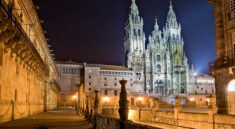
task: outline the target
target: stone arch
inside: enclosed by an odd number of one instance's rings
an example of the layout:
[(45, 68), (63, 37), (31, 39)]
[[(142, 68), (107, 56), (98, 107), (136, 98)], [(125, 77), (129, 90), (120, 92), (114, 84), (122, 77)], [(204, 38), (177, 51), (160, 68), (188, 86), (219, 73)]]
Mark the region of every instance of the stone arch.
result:
[(232, 80), (228, 83), (227, 88), (228, 92), (235, 92), (235, 79)]

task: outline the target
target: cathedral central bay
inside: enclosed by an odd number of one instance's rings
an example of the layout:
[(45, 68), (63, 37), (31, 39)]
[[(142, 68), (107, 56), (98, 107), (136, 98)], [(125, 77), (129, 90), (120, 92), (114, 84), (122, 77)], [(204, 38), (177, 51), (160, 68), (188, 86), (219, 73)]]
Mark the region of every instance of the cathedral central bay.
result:
[(156, 18), (154, 29), (151, 36), (149, 36), (147, 48), (145, 48), (146, 40), (145, 34), (143, 31), (144, 20), (140, 17), (137, 5), (136, 6), (135, 0), (132, 0), (132, 4), (130, 8), (130, 12), (127, 24), (126, 25), (125, 51), (126, 53), (126, 64), (128, 68), (133, 70), (136, 75), (135, 85), (141, 89), (145, 92), (149, 94), (156, 95), (168, 95), (172, 94), (176, 95), (181, 94), (187, 94), (187, 87), (193, 79), (192, 78), (194, 74), (194, 70), (189, 68), (188, 61), (184, 51), (184, 43), (183, 39), (181, 35), (181, 25), (177, 21), (176, 15), (173, 9), (172, 3), (170, 3), (169, 11), (167, 15), (167, 20), (165, 25), (163, 28), (163, 34), (160, 29)]

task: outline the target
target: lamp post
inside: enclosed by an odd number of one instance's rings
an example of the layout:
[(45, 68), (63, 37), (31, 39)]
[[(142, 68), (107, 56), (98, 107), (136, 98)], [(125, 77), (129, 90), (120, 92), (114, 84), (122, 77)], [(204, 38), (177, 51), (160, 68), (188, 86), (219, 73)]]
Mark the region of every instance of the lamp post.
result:
[(73, 96), (74, 102), (75, 110), (77, 110), (77, 96)]
[(137, 100), (137, 105), (139, 109), (139, 120), (141, 120), (141, 116), (142, 106), (143, 97), (138, 97)]

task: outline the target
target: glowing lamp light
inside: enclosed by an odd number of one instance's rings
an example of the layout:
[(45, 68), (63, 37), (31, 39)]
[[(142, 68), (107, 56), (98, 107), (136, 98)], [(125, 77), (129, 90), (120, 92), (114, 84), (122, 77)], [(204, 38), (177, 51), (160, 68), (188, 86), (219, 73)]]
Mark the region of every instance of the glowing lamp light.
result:
[(143, 97), (138, 97), (137, 100), (139, 101), (143, 101)]
[(197, 72), (196, 73), (195, 71), (194, 76), (197, 76)]
[(107, 102), (111, 100), (110, 99), (109, 97), (103, 97), (103, 101)]
[(196, 99), (192, 97), (188, 100), (193, 101)]
[(235, 92), (235, 80), (231, 80), (233, 81), (230, 81), (228, 85), (228, 89), (226, 89), (230, 92)]
[(128, 117), (129, 120), (133, 120), (134, 118), (134, 113), (136, 113), (132, 110), (129, 110)]
[(78, 96), (73, 96), (73, 99), (76, 99), (77, 97)]

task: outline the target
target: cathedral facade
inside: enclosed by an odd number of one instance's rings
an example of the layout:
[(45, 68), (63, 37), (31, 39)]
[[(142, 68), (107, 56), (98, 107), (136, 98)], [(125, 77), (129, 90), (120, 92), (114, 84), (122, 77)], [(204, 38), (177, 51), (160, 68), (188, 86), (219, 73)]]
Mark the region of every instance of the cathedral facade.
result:
[(126, 26), (125, 50), (126, 60), (126, 66), (130, 69), (132, 69), (135, 74), (135, 85), (142, 88), (145, 93), (153, 95), (172, 95), (187, 94), (187, 86), (193, 83), (194, 73), (193, 67), (189, 68), (188, 60), (184, 52), (184, 43), (183, 39), (181, 35), (181, 25), (177, 21), (176, 15), (173, 9), (172, 3), (170, 1), (169, 11), (167, 15), (167, 20), (162, 32), (160, 29), (156, 18), (156, 22), (153, 30), (151, 36), (149, 36), (147, 48), (145, 48), (146, 40), (145, 34), (143, 28), (144, 23), (142, 18), (140, 17), (138, 9), (135, 0), (132, 0), (129, 17)]

